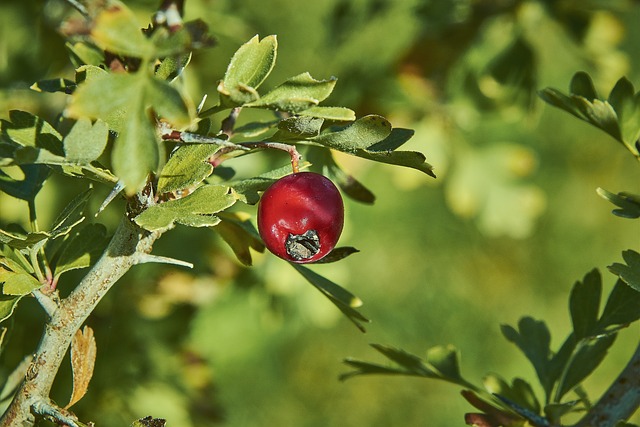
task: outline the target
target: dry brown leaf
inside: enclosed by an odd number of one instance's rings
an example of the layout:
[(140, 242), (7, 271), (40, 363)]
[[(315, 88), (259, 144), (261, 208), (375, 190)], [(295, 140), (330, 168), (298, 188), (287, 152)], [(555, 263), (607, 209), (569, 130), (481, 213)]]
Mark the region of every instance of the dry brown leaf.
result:
[(89, 383), (92, 377), (94, 368), (97, 351), (96, 343), (93, 331), (89, 326), (85, 326), (82, 330), (78, 330), (73, 339), (71, 347), (71, 358), (73, 377), (73, 390), (69, 404), (64, 408), (67, 409), (80, 400), (86, 394)]

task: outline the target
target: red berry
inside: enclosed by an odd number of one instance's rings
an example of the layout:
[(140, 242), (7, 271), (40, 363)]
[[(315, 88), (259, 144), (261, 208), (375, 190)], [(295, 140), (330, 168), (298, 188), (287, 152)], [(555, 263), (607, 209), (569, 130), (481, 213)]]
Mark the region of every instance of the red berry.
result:
[(308, 263), (316, 261), (327, 255), (335, 246), (342, 231), (344, 220), (344, 208), (341, 196), (335, 185), (328, 179), (322, 175), (310, 172), (302, 172), (285, 176), (270, 186), (264, 193), (260, 201), (257, 218), (259, 232), (267, 248), (276, 255), (288, 261), (299, 263)]

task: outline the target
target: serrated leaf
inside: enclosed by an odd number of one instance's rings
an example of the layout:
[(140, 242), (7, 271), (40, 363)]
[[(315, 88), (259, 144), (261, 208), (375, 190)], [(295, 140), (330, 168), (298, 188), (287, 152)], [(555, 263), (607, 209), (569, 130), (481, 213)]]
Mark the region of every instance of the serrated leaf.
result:
[(54, 275), (57, 279), (64, 273), (69, 271), (88, 267), (94, 264), (102, 253), (108, 242), (107, 237), (107, 229), (101, 224), (89, 224), (72, 235), (65, 241), (59, 257), (56, 261), (54, 269)]
[(344, 107), (316, 106), (304, 110), (298, 113), (301, 116), (307, 116), (333, 121), (352, 121), (356, 120), (356, 116), (354, 111), (348, 108)]
[(265, 248), (264, 244), (257, 231), (247, 216), (237, 213), (223, 213), (218, 214), (221, 221), (216, 227), (216, 229), (225, 242), (229, 245), (240, 262), (247, 266), (252, 266), (251, 248), (259, 252), (263, 252)]
[(83, 164), (88, 164), (97, 159), (102, 153), (106, 147), (109, 135), (109, 130), (106, 122), (99, 120), (92, 124), (88, 118), (80, 118), (75, 124), (63, 141), (66, 160), (72, 163)]
[(611, 334), (597, 337), (588, 341), (579, 346), (572, 359), (561, 381), (560, 381), (556, 395), (558, 401), (568, 392), (578, 385), (597, 368), (606, 355), (609, 348), (613, 343), (617, 334)]
[(602, 188), (597, 188), (597, 194), (620, 208), (621, 209), (614, 209), (612, 213), (620, 217), (632, 219), (640, 218), (640, 195), (633, 194), (625, 192), (621, 192), (617, 194), (614, 194)]
[(218, 87), (221, 97), (229, 103), (235, 105), (241, 105), (256, 100), (259, 96), (256, 90), (268, 76), (275, 65), (277, 49), (277, 39), (274, 35), (263, 38), (262, 40), (256, 35), (236, 51), (229, 64), (223, 80)]
[(550, 390), (553, 384), (549, 374), (549, 361), (551, 356), (550, 347), (549, 349), (551, 339), (549, 331), (546, 325), (543, 321), (538, 321), (530, 317), (524, 317), (519, 321), (517, 330), (510, 326), (506, 325), (501, 326), (502, 333), (507, 339), (515, 344), (522, 351), (533, 366), (539, 379), (545, 390)]
[(254, 101), (244, 104), (248, 107), (267, 108), (294, 113), (300, 112), (312, 107), (316, 106), (330, 95), (338, 79), (333, 78), (326, 80), (316, 80), (308, 73), (303, 73), (289, 79), (266, 94)]
[(621, 253), (626, 264), (616, 263), (608, 266), (609, 271), (618, 276), (626, 283), (637, 292), (640, 292), (640, 253), (633, 250), (626, 250)]
[(158, 181), (157, 191), (159, 194), (175, 191), (192, 187), (200, 183), (212, 173), (213, 167), (208, 161), (211, 157), (221, 146), (210, 144), (191, 144), (180, 146), (173, 154), (161, 171)]
[(41, 286), (41, 283), (33, 276), (25, 272), (13, 272), (0, 267), (0, 283), (2, 283), (2, 294), (12, 296), (22, 296), (30, 293)]
[(73, 388), (71, 397), (69, 402), (64, 409), (68, 409), (84, 397), (88, 389), (89, 384), (93, 374), (97, 350), (96, 342), (92, 328), (85, 326), (82, 330), (76, 331), (71, 344), (71, 348), (70, 352), (73, 377)]
[(121, 2), (115, 0), (110, 2), (109, 6), (103, 9), (96, 18), (91, 33), (91, 37), (98, 46), (107, 51), (124, 56), (150, 58), (154, 51), (154, 46), (144, 35), (134, 13)]
[(306, 280), (327, 297), (360, 331), (365, 332), (365, 329), (362, 323), (367, 323), (370, 321), (354, 308), (356, 308), (362, 305), (361, 300), (335, 283), (318, 274), (306, 267), (296, 264), (290, 263)]
[(594, 269), (585, 276), (582, 282), (579, 281), (575, 283), (571, 291), (569, 303), (574, 334), (577, 339), (582, 339), (597, 334), (596, 328), (597, 324), (602, 290), (602, 281), (601, 276), (598, 270)]
[(149, 207), (134, 219), (137, 224), (146, 230), (153, 231), (164, 229), (171, 227), (176, 223), (196, 227), (212, 226), (216, 225), (221, 221), (214, 214), (224, 210), (233, 205), (237, 200), (234, 194), (230, 193), (227, 187), (212, 185), (204, 185), (185, 197)]
[(640, 319), (640, 293), (629, 286), (621, 279), (618, 279), (608, 298), (598, 325), (600, 328), (605, 329), (610, 326), (627, 325)]

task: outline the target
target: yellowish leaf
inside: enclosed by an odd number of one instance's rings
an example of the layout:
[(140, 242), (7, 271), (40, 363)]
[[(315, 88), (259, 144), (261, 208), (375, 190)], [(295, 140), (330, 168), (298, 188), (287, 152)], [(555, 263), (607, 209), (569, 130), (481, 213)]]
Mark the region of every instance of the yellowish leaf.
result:
[(73, 377), (73, 390), (69, 404), (64, 408), (67, 409), (80, 400), (87, 392), (88, 386), (93, 374), (94, 367), (97, 351), (96, 343), (93, 331), (89, 326), (85, 326), (82, 330), (78, 330), (73, 339), (71, 347), (71, 358)]

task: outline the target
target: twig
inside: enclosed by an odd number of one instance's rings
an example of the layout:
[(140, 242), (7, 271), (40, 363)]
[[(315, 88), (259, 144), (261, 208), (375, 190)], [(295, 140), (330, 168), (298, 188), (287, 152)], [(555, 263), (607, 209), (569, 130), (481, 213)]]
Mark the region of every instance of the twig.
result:
[(630, 361), (615, 381), (592, 408), (574, 427), (607, 427), (615, 425), (617, 421), (629, 419), (640, 406), (640, 343)]
[(59, 300), (57, 297), (57, 293), (52, 293), (48, 294), (39, 289), (35, 289), (32, 293), (35, 298), (45, 311), (50, 318), (52, 318), (57, 310), (59, 306)]
[(53, 419), (58, 424), (65, 425), (71, 427), (85, 427), (85, 424), (79, 422), (76, 417), (61, 408), (54, 405), (48, 401), (42, 400), (37, 400), (32, 406), (33, 411), (39, 415)]

